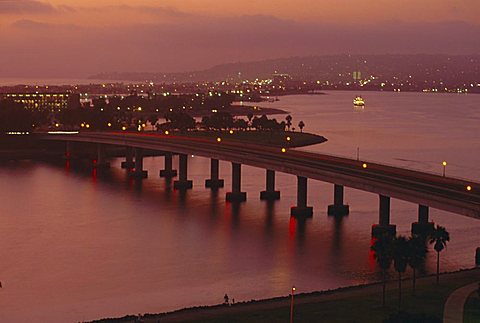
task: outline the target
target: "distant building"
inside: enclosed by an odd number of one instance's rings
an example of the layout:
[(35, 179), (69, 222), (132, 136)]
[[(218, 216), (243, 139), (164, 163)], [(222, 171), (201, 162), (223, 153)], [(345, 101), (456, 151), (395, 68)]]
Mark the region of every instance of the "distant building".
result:
[(28, 109), (32, 109), (59, 110), (78, 107), (80, 106), (80, 97), (78, 94), (68, 93), (5, 93), (0, 95), (0, 99), (9, 100), (21, 104)]
[(273, 74), (272, 79), (272, 84), (275, 85), (285, 86), (286, 84), (287, 83), (292, 80), (291, 76), (288, 74)]

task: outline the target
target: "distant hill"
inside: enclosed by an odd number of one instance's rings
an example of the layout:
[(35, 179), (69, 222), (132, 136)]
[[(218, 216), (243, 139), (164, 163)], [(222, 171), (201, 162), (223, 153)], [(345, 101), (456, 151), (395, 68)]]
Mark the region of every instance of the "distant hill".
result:
[(417, 81), (440, 82), (461, 84), (480, 80), (480, 55), (465, 55), (461, 56), (447, 55), (419, 55), (336, 55), (284, 58), (259, 61), (224, 64), (215, 66), (206, 70), (183, 73), (158, 73), (126, 72), (104, 73), (91, 76), (91, 79), (102, 79), (116, 81), (148, 81), (169, 83), (174, 82), (225, 81), (253, 80), (257, 78), (270, 78), (273, 73), (283, 73), (290, 74), (294, 79), (307, 80), (328, 80), (333, 82), (352, 78), (353, 72), (360, 72), (363, 77), (370, 75), (387, 79), (412, 79)]

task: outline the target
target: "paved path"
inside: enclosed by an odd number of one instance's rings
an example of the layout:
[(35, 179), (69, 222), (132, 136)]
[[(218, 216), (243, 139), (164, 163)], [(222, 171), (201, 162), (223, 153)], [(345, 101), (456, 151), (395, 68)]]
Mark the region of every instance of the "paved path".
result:
[(447, 300), (445, 304), (443, 322), (446, 323), (463, 323), (464, 306), (470, 294), (479, 288), (479, 283), (477, 282), (465, 286), (458, 289), (451, 293)]

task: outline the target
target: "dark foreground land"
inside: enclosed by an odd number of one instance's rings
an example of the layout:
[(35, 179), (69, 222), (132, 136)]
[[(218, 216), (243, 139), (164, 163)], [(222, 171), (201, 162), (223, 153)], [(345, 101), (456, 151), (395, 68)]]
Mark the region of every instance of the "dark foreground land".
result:
[(215, 140), (219, 138), (226, 141), (230, 141), (243, 142), (261, 145), (290, 148), (308, 146), (325, 142), (327, 139), (323, 136), (307, 133), (284, 131), (279, 132), (265, 131), (232, 131), (232, 134), (228, 131), (191, 131), (184, 134), (179, 134), (182, 136), (196, 138), (202, 138)]
[[(329, 291), (295, 295), (294, 322), (366, 322), (371, 323), (382, 322), (391, 315), (398, 312), (398, 282), (394, 280), (387, 284), (387, 300), (385, 308), (381, 306), (382, 286), (380, 283), (350, 287)], [(173, 312), (158, 314), (146, 314), (140, 319), (136, 316), (128, 316), (121, 318), (100, 320), (95, 322), (219, 322), (288, 322), (290, 313), (290, 298), (286, 296), (272, 299), (239, 303), (230, 306), (222, 305), (185, 309)], [(434, 276), (423, 277), (417, 280), (417, 291), (415, 297), (412, 293), (411, 279), (403, 281), (402, 310), (411, 313), (423, 314), (442, 319), (444, 304), (451, 292), (463, 286), (480, 280), (480, 268), (444, 274), (440, 278), (440, 284), (436, 285)], [(465, 316), (471, 322), (480, 322), (480, 311), (471, 308), (478, 301), (474, 296), (465, 307)]]

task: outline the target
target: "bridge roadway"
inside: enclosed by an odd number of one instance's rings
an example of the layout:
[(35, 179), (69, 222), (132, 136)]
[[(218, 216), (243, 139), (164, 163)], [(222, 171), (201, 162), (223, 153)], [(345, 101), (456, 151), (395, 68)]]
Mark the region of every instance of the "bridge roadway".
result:
[[(434, 208), (475, 218), (480, 218), (480, 183), (478, 183), (374, 163), (303, 151), (287, 148), (286, 152), (282, 152), (280, 148), (228, 140), (228, 136), (224, 136), (220, 143), (214, 138), (209, 139), (185, 137), (173, 135), (117, 132), (100, 133), (92, 132), (86, 132), (72, 135), (48, 135), (44, 139), (73, 142), (83, 142), (139, 148), (183, 154), (189, 154), (267, 169), (353, 188)], [(467, 186), (471, 186), (471, 191), (467, 190)]]

